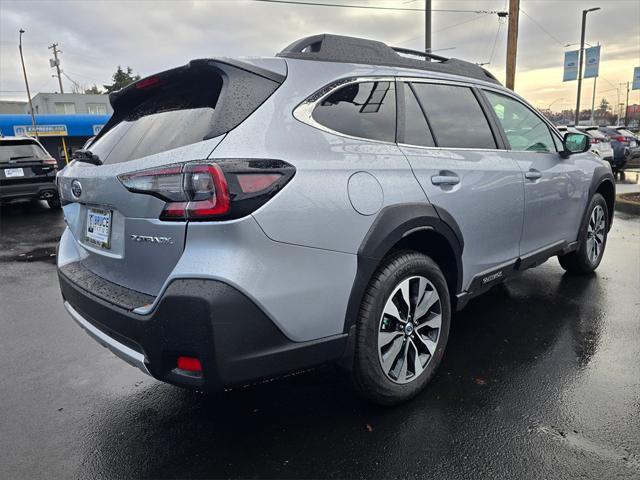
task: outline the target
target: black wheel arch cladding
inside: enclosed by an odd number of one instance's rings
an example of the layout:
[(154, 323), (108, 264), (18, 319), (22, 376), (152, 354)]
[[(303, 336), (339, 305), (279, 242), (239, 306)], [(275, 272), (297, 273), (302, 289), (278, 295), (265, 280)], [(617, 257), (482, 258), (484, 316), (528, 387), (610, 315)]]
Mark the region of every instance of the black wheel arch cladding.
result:
[(349, 299), (345, 321), (344, 332), (348, 332), (356, 322), (362, 299), (367, 286), (380, 262), (393, 247), (411, 234), (421, 231), (431, 231), (443, 238), (453, 252), (456, 269), (456, 292), (451, 292), (452, 300), (461, 289), (463, 267), (461, 258), (464, 246), (464, 241), (460, 228), (450, 213), (442, 207), (425, 203), (407, 203), (388, 206), (380, 211), (363, 240), (358, 251), (357, 270), (356, 275)]

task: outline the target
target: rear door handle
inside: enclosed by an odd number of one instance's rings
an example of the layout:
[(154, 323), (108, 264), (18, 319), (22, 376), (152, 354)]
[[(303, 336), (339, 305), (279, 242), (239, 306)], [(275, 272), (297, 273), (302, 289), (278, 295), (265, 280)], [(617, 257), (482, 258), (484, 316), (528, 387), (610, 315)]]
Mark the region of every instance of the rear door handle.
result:
[(537, 180), (541, 178), (543, 173), (539, 171), (534, 169), (530, 169), (529, 171), (524, 174), (525, 178), (526, 178), (530, 180)]
[(460, 178), (455, 175), (435, 175), (431, 177), (431, 181), (433, 185), (455, 185), (460, 182)]

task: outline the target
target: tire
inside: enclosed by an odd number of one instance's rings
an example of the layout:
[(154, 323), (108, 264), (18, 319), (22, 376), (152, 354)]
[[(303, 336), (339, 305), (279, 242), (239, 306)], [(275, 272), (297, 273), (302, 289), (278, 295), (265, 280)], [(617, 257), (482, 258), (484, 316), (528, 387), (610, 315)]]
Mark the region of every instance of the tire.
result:
[(602, 259), (606, 245), (609, 223), (609, 214), (607, 205), (602, 195), (596, 193), (591, 200), (588, 209), (588, 220), (579, 235), (580, 243), (577, 250), (568, 254), (558, 256), (559, 262), (563, 269), (572, 274), (588, 274), (594, 271), (598, 266)]
[[(437, 264), (427, 256), (413, 251), (400, 251), (386, 258), (374, 274), (365, 292), (358, 317), (353, 375), (353, 382), (358, 393), (370, 401), (385, 406), (399, 404), (417, 395), (432, 379), (442, 359), (449, 335), (451, 312), (450, 296), (445, 278)], [(409, 296), (409, 310), (400, 298), (405, 298)]]
[(50, 209), (57, 210), (61, 209), (61, 203), (59, 198), (57, 197), (53, 197), (55, 198), (49, 199), (48, 198), (47, 203)]

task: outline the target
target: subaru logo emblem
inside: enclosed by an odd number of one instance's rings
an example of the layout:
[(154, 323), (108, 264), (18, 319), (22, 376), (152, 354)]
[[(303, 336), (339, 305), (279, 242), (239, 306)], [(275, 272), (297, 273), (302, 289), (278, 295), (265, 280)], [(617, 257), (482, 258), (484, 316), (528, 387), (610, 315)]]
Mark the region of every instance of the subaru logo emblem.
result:
[(79, 198), (81, 196), (82, 192), (82, 187), (80, 182), (76, 179), (72, 181), (71, 186), (71, 191), (73, 195), (75, 198)]

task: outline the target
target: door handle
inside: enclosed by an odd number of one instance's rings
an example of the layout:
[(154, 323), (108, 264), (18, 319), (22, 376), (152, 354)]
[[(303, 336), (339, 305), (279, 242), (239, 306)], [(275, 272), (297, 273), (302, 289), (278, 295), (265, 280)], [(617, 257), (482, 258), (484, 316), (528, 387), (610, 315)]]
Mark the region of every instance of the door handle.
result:
[(460, 178), (456, 175), (435, 175), (431, 177), (431, 181), (433, 185), (455, 185), (460, 182)]
[(541, 178), (543, 173), (539, 171), (534, 169), (530, 169), (529, 171), (524, 174), (525, 178), (526, 178), (530, 180), (537, 180)]

